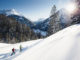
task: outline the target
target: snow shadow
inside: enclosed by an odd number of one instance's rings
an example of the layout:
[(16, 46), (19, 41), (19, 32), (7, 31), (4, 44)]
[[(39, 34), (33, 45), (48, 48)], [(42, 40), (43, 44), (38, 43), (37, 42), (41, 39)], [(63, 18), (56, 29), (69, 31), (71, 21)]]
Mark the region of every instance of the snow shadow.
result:
[(6, 54), (0, 54), (0, 60), (5, 58), (9, 56), (9, 53), (4, 53)]
[[(9, 60), (7, 58), (11, 57), (12, 52), (10, 52), (8, 53), (0, 54), (0, 60)], [(16, 48), (16, 53), (18, 51)]]

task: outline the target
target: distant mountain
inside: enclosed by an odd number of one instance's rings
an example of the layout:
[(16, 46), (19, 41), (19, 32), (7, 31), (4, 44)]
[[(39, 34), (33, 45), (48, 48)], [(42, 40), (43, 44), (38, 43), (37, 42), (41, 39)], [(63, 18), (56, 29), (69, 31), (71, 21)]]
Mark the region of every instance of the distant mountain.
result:
[[(17, 12), (15, 12), (17, 11), (13, 9), (11, 10), (0, 10), (0, 41), (3, 41), (1, 40), (8, 42), (8, 40), (12, 40), (14, 41), (14, 39), (17, 39), (18, 42), (23, 41), (31, 40), (36, 39), (43, 38), (51, 35), (61, 30), (62, 29), (63, 29), (74, 24), (79, 24), (80, 22), (80, 14), (79, 13), (74, 15), (72, 15), (68, 13), (67, 12), (65, 9), (62, 9), (54, 12), (54, 14), (47, 18), (43, 20), (44, 19), (40, 19), (40, 20), (36, 22), (32, 22), (28, 19)], [(9, 41), (11, 42), (13, 41)]]
[(25, 41), (37, 39), (37, 36), (32, 29), (25, 24), (21, 24), (20, 22), (16, 21), (17, 20), (11, 17), (9, 17), (5, 15), (0, 14), (0, 42), (11, 43), (13, 43)]
[(35, 27), (37, 29), (44, 30), (42, 31), (47, 31), (46, 28), (47, 30), (47, 25), (49, 22), (49, 18), (42, 21), (39, 21), (34, 24), (36, 24)]
[[(80, 19), (79, 21), (80, 17), (80, 14), (73, 15), (68, 13), (65, 9), (61, 9), (57, 11), (57, 13), (56, 11), (54, 15), (52, 15), (48, 18), (42, 21), (38, 22), (35, 26), (35, 28), (41, 31), (45, 31), (47, 34), (46, 36), (48, 36), (48, 34), (50, 35), (60, 30), (65, 28), (74, 24), (76, 24), (80, 23)], [(51, 30), (52, 30), (52, 31), (51, 32)]]
[(31, 21), (17, 12), (17, 11), (13, 9), (11, 10), (0, 10), (0, 42), (13, 43), (24, 41), (37, 39), (38, 38), (36, 34), (35, 33), (32, 28), (34, 25)]
[(48, 20), (50, 19), (46, 19), (44, 20), (35, 22), (35, 25), (33, 29), (35, 33), (40, 34), (42, 36), (46, 37), (48, 34), (47, 30), (48, 30), (49, 21)]
[(35, 29), (35, 24), (25, 17), (20, 14), (16, 12), (17, 11), (13, 9), (11, 10), (0, 10), (0, 42), (13, 43), (24, 41), (37, 39), (40, 38), (44, 38), (42, 37), (46, 36), (46, 32), (38, 30)]
[(19, 23), (25, 24), (31, 28), (34, 26), (33, 22), (30, 21), (30, 20), (23, 16), (15, 15), (10, 15), (7, 17), (11, 17), (16, 19), (16, 21), (21, 22)]
[(12, 9), (8, 10), (0, 10), (0, 14), (4, 14), (8, 16), (9, 15), (20, 15), (15, 9)]
[(24, 24), (25, 24), (30, 27), (30, 28), (34, 26), (34, 24), (28, 19), (20, 14), (14, 9), (10, 10), (0, 10), (0, 14), (3, 14), (9, 17), (17, 19), (15, 20), (21, 23)]

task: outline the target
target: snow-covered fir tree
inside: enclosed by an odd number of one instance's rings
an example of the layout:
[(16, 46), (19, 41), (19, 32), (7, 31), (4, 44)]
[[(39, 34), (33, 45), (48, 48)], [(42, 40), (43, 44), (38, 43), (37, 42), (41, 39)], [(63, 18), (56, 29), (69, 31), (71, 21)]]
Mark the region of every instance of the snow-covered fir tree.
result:
[(55, 4), (52, 8), (51, 13), (52, 11), (50, 18), (50, 20), (48, 30), (48, 35), (50, 35), (58, 31), (62, 28), (61, 25), (60, 17), (59, 16), (59, 12), (56, 12), (56, 7)]
[(57, 10), (55, 5), (53, 5), (51, 12), (50, 11), (51, 16), (55, 14), (56, 13), (56, 9)]

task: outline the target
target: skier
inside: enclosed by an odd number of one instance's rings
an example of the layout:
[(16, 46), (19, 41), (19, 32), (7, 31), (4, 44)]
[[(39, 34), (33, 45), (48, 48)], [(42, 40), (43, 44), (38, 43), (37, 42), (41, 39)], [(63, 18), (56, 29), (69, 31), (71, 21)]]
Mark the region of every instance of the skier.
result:
[(22, 45), (20, 45), (20, 53), (22, 50)]
[(15, 55), (15, 49), (13, 47), (11, 57), (14, 53)]

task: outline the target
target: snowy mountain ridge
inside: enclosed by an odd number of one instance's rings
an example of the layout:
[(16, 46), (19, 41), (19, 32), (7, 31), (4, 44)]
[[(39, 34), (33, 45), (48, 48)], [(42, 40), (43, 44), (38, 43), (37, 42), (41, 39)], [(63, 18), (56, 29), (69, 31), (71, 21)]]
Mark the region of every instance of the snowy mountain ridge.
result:
[(6, 14), (7, 16), (10, 15), (20, 15), (15, 9), (12, 9), (8, 10), (0, 10), (0, 14)]
[(0, 10), (0, 14), (3, 14), (9, 17), (17, 19), (15, 20), (19, 22), (21, 22), (19, 23), (25, 24), (31, 28), (33, 25), (33, 23), (28, 19), (24, 16), (19, 13), (14, 9), (8, 9), (10, 10), (5, 9), (7, 10)]

